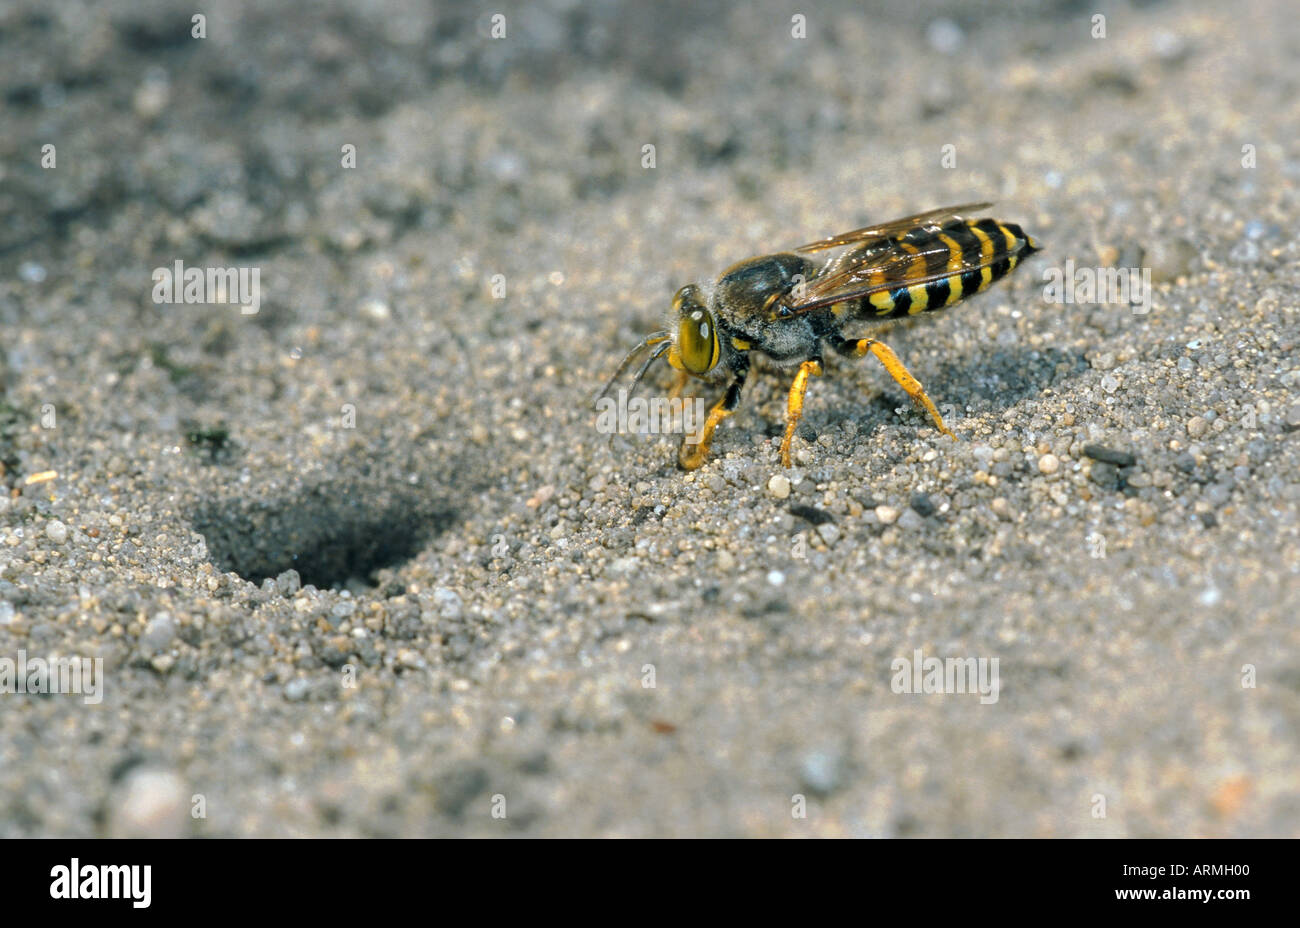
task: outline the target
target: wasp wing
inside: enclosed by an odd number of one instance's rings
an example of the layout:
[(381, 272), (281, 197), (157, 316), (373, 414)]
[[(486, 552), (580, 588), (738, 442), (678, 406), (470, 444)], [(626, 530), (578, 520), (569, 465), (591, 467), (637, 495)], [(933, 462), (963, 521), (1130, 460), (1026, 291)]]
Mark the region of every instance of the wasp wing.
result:
[(918, 228), (936, 229), (955, 219), (963, 219), (965, 215), (980, 212), (990, 208), (992, 203), (974, 203), (957, 206), (939, 208), (877, 225), (870, 226), (833, 236), (795, 248), (796, 252), (807, 253), (835, 248), (854, 243), (877, 241)]
[[(894, 238), (872, 239), (827, 263), (817, 275), (803, 287), (803, 293), (791, 294), (796, 300), (779, 309), (781, 317), (792, 316), (847, 300), (861, 299), (875, 293), (903, 286), (921, 285), (992, 265), (1005, 255), (1005, 251), (990, 245), (973, 254), (953, 247), (939, 237), (943, 226), (890, 225), (899, 230), (930, 232), (915, 243)], [(960, 218), (950, 212), (936, 211), (935, 215), (943, 215), (951, 222)]]

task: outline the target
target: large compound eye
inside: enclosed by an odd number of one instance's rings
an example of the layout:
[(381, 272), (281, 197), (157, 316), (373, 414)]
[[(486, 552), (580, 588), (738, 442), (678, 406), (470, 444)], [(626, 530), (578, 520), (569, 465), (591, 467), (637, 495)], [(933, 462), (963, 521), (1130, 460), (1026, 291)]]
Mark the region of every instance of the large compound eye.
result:
[(697, 305), (693, 308), (684, 309), (680, 315), (677, 347), (683, 364), (689, 372), (696, 374), (705, 374), (718, 364), (720, 350), (718, 337), (713, 316), (707, 309)]

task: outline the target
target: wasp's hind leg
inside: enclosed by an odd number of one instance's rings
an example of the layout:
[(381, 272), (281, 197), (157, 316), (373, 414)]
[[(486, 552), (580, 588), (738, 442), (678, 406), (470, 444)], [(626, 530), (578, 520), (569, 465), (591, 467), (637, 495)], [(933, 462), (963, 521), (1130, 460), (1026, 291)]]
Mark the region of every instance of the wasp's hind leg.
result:
[(790, 448), (795, 429), (802, 415), (804, 398), (809, 377), (823, 374), (823, 365), (821, 359), (815, 358), (802, 362), (791, 386), (788, 398), (787, 419), (785, 432), (780, 448), (781, 463), (787, 468), (792, 466)]
[(725, 394), (711, 409), (703, 425), (695, 435), (689, 434), (684, 438), (678, 454), (678, 465), (684, 470), (693, 470), (699, 468), (708, 456), (714, 431), (724, 418), (730, 415), (738, 405), (747, 374), (748, 365), (744, 364), (733, 371), (734, 377)]
[(921, 384), (906, 368), (894, 352), (885, 344), (874, 339), (867, 338), (858, 340), (840, 339), (833, 341), (834, 348), (842, 354), (860, 358), (869, 353), (879, 360), (890, 374), (916, 404), (926, 410), (940, 432), (953, 438), (957, 437), (944, 423), (935, 405), (926, 394)]

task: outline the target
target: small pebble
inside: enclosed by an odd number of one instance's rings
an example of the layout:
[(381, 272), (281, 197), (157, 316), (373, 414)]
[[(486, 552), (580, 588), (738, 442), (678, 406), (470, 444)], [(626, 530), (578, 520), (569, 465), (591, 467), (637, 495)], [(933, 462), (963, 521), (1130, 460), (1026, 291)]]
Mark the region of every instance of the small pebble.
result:
[(880, 505), (875, 508), (875, 514), (880, 523), (886, 525), (890, 525), (894, 523), (898, 520), (900, 513), (898, 509), (885, 505)]
[(778, 474), (771, 477), (768, 483), (767, 488), (772, 495), (778, 499), (785, 499), (789, 497), (791, 492), (791, 482), (786, 476)]
[(1244, 264), (1251, 264), (1260, 260), (1261, 248), (1253, 241), (1249, 239), (1243, 239), (1230, 250), (1228, 256), (1231, 261)]
[(818, 750), (810, 752), (803, 757), (800, 764), (800, 778), (803, 788), (808, 792), (818, 796), (825, 796), (833, 792), (839, 786), (842, 779), (842, 760), (838, 752)]
[(951, 54), (959, 50), (964, 42), (965, 36), (961, 27), (951, 19), (941, 17), (930, 22), (926, 29), (926, 39), (931, 48), (943, 54)]
[(1189, 52), (1189, 47), (1183, 38), (1177, 33), (1170, 30), (1162, 29), (1155, 32), (1152, 38), (1152, 49), (1157, 57), (1166, 62), (1178, 62), (1187, 56)]
[(371, 298), (363, 301), (360, 306), (360, 310), (362, 314), (375, 321), (385, 321), (389, 319), (391, 315), (391, 311), (389, 306), (384, 300)]
[(275, 590), (285, 597), (291, 597), (296, 594), (302, 585), (299, 573), (293, 569), (288, 569), (277, 576), (275, 580)]
[(1193, 438), (1200, 438), (1207, 434), (1209, 430), (1209, 422), (1204, 418), (1197, 416), (1189, 420), (1186, 427), (1188, 434)]
[(331, 623), (336, 627), (342, 626), (356, 611), (356, 603), (349, 600), (341, 600), (333, 605), (330, 610)]
[(148, 75), (145, 80), (135, 91), (132, 101), (133, 108), (137, 116), (146, 121), (152, 121), (158, 118), (166, 109), (170, 101), (170, 85), (165, 76)]
[(434, 590), (433, 598), (439, 613), (443, 618), (454, 619), (459, 618), (462, 613), (462, 599), (456, 592), (445, 587), (439, 587)]
[(1049, 453), (1040, 457), (1037, 465), (1040, 472), (1046, 475), (1054, 474), (1059, 470), (1060, 464), (1059, 458), (1053, 454)]
[(1152, 239), (1146, 251), (1146, 260), (1152, 271), (1152, 282), (1157, 283), (1173, 281), (1189, 272), (1193, 261), (1198, 257), (1197, 248), (1184, 238), (1169, 239), (1158, 235)]
[(149, 622), (140, 640), (141, 647), (150, 654), (154, 654), (164, 650), (170, 646), (175, 637), (177, 629), (176, 622), (169, 613), (159, 611)]
[(60, 545), (67, 541), (68, 534), (68, 530), (65, 524), (58, 520), (52, 520), (46, 525), (45, 532), (50, 541), (56, 544)]
[(188, 796), (183, 783), (175, 773), (163, 770), (140, 768), (131, 773), (116, 798), (116, 802), (110, 803), (110, 834), (116, 838), (141, 838), (162, 839), (182, 837), (188, 820)]
[(1129, 476), (1126, 480), (1127, 484), (1135, 488), (1142, 488), (1152, 485), (1152, 478), (1150, 474), (1143, 472), (1139, 472)]
[(1096, 460), (1089, 473), (1090, 479), (1098, 485), (1108, 489), (1115, 489), (1119, 487), (1120, 480), (1117, 466), (1105, 460)]
[(923, 524), (921, 517), (914, 509), (909, 508), (901, 513), (898, 518), (897, 523), (899, 527), (909, 530), (915, 530), (921, 528)]
[(1084, 450), (1085, 455), (1093, 460), (1107, 463), (1120, 467), (1126, 467), (1133, 466), (1136, 462), (1136, 456), (1130, 452), (1109, 448), (1096, 443), (1085, 445)]

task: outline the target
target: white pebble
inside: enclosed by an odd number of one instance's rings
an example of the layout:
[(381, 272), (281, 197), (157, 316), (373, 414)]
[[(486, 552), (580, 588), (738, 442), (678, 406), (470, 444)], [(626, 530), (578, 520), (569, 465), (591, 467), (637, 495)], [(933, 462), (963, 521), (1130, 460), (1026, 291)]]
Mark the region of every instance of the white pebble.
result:
[(439, 613), (443, 618), (455, 619), (460, 617), (462, 613), (462, 600), (458, 593), (446, 587), (438, 587), (434, 589), (433, 598)]
[(46, 525), (45, 532), (50, 541), (60, 545), (67, 541), (68, 534), (68, 530), (65, 524), (58, 520), (52, 520)]
[(378, 321), (384, 321), (389, 319), (391, 315), (390, 307), (384, 300), (372, 298), (365, 300), (361, 303), (360, 309), (363, 314), (373, 320)]
[(934, 50), (944, 54), (952, 54), (961, 48), (965, 38), (964, 33), (960, 26), (951, 19), (939, 18), (930, 22), (926, 29), (926, 40)]
[(176, 636), (177, 630), (177, 624), (171, 615), (166, 612), (158, 612), (149, 622), (140, 640), (141, 649), (150, 654), (156, 654), (168, 648)]
[(110, 833), (116, 838), (178, 838), (183, 836), (188, 813), (188, 800), (184, 785), (176, 774), (169, 771), (143, 768), (131, 773), (119, 796), (112, 812)]
[(791, 492), (791, 482), (786, 476), (778, 474), (771, 477), (767, 486), (769, 492), (775, 497), (779, 499), (784, 499), (788, 498)]

